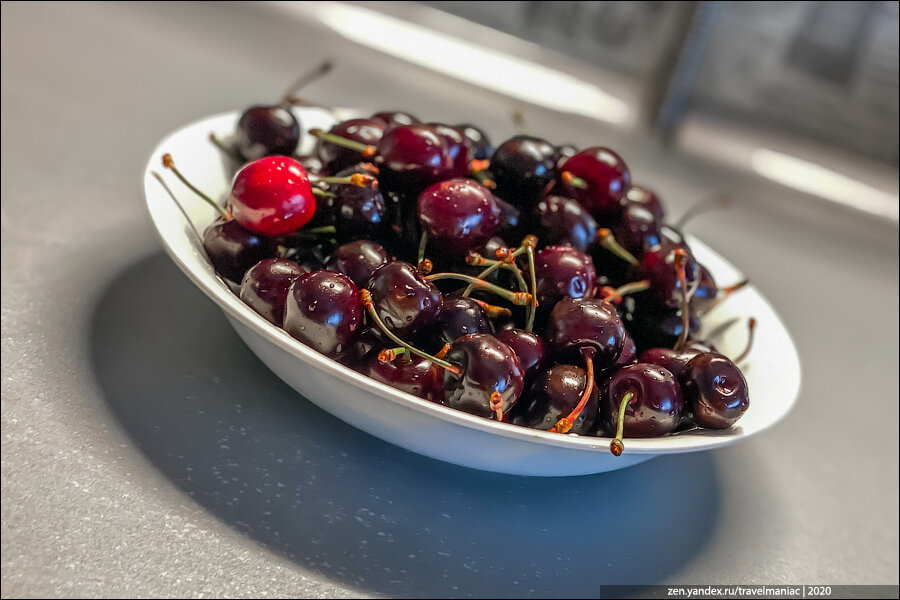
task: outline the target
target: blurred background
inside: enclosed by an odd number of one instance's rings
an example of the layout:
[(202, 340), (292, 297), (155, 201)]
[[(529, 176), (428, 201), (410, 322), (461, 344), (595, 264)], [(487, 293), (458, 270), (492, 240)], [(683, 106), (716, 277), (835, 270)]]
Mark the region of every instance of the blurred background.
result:
[[(596, 597), (609, 584), (898, 584), (898, 429), (898, 4), (888, 2), (536, 2), (354, 2), (2, 3), (2, 433), (2, 579), (4, 596)], [(474, 122), (499, 143), (516, 132), (511, 115), (520, 111), (530, 132), (558, 143), (611, 146), (626, 159), (636, 180), (657, 190), (674, 217), (710, 193), (729, 193), (731, 208), (698, 216), (688, 228), (746, 274), (777, 309), (796, 341), (805, 375), (797, 408), (771, 431), (716, 452), (664, 457), (624, 471), (590, 477), (547, 480), (490, 475), (419, 458), (352, 429), (298, 397), (256, 361), (213, 306), (162, 253), (142, 204), (139, 182), (149, 152), (168, 132), (207, 115), (275, 101), (296, 77), (325, 58), (334, 60), (335, 71), (303, 92), (315, 102), (358, 110), (407, 110), (427, 121)]]

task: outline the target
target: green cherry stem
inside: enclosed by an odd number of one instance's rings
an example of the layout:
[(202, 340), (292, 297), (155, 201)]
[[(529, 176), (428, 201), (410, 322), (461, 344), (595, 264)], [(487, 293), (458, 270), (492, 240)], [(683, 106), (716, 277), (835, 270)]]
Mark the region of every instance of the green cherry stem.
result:
[(225, 209), (211, 198), (196, 187), (185, 178), (177, 168), (171, 155), (167, 153), (162, 156), (162, 163), (164, 167), (172, 171), (181, 182), (197, 195), (218, 211), (222, 217), (228, 218), (229, 216)]
[(474, 286), (479, 289), (490, 292), (514, 304), (524, 306), (531, 302), (532, 295), (526, 292), (513, 292), (475, 277), (462, 274), (452, 273), (436, 273), (425, 277), (427, 281), (446, 280), (457, 280), (462, 281)]
[(628, 391), (623, 397), (620, 403), (617, 422), (617, 430), (615, 438), (610, 442), (610, 450), (614, 456), (620, 456), (624, 450), (623, 436), (624, 428), (624, 417), (626, 408), (628, 404), (634, 397), (634, 392)]
[(461, 375), (461, 369), (457, 366), (429, 354), (416, 348), (405, 342), (388, 329), (379, 316), (375, 308), (370, 290), (364, 289), (360, 291), (360, 301), (380, 330), (391, 340), (399, 346), (414, 354), (432, 362), (457, 375)]
[(322, 131), (320, 128), (309, 129), (309, 133), (318, 139), (329, 142), (342, 147), (359, 152), (366, 157), (374, 156), (377, 152), (377, 148), (371, 145), (367, 145), (360, 142), (348, 139), (338, 135)]
[(618, 243), (610, 230), (606, 228), (602, 228), (597, 230), (597, 239), (600, 245), (614, 254), (633, 265), (637, 265), (639, 261), (626, 249)]
[(522, 241), (526, 248), (529, 268), (532, 300), (529, 306), (525, 331), (532, 332), (538, 306), (536, 277), (534, 248), (537, 244), (537, 240), (535, 236), (528, 236)]
[(211, 132), (208, 137), (209, 141), (214, 145), (222, 152), (232, 159), (234, 161), (238, 163), (243, 163), (244, 159), (239, 154), (236, 150), (230, 147), (216, 136), (216, 134)]
[(623, 296), (647, 290), (650, 286), (650, 280), (639, 280), (641, 281), (632, 282), (621, 286), (603, 298), (603, 302), (611, 302)]
[[(467, 263), (473, 266), (482, 266), (487, 265), (493, 267), (506, 269), (512, 272), (516, 278), (520, 291), (528, 291), (528, 287), (521, 270), (515, 262), (510, 262), (498, 260), (488, 259), (477, 253), (470, 253), (466, 260)], [(524, 247), (509, 255), (514, 258), (524, 252)], [(469, 286), (463, 296), (468, 296), (473, 287)], [(477, 277), (484, 278), (484, 272)], [(490, 274), (493, 270), (486, 273)]]

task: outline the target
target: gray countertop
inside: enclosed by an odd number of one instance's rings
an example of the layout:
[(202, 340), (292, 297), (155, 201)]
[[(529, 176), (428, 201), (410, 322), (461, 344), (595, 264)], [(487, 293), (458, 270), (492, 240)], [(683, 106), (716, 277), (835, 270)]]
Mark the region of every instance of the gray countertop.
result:
[(664, 457), (621, 472), (555, 480), (501, 476), (446, 465), (401, 450), (354, 430), (301, 398), (264, 368), (227, 325), (222, 315), (161, 252), (144, 209), (139, 182), (146, 157), (161, 136), (195, 118), (276, 98), (291, 78), (325, 56), (335, 57), (338, 69), (308, 92), (326, 104), (408, 109), (428, 119), (483, 122), (497, 138), (508, 134), (509, 100), (353, 45), (313, 25), (265, 8), (184, 4), (2, 4), (2, 583), (4, 596), (596, 596), (601, 585), (621, 583), (898, 583), (898, 230), (683, 155), (665, 152), (657, 143), (592, 122), (535, 108), (527, 110), (535, 133), (585, 146), (598, 140), (620, 150), (639, 179), (661, 190), (674, 215), (711, 190), (731, 189), (740, 200), (733, 210), (700, 217), (691, 230), (742, 268), (777, 308), (796, 339), (804, 369), (804, 387), (797, 408), (775, 428), (744, 443), (711, 452)]

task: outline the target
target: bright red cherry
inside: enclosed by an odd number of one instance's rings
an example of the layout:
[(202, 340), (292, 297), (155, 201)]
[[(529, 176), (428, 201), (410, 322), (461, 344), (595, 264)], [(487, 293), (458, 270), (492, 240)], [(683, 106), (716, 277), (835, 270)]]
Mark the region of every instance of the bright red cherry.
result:
[(305, 169), (294, 159), (282, 156), (271, 156), (249, 163), (235, 177), (229, 202), (234, 219), (250, 231), (269, 236), (284, 235), (295, 231), (310, 221), (315, 211), (316, 201)]
[(567, 173), (583, 180), (587, 186), (582, 188), (567, 185), (568, 195), (574, 198), (601, 223), (608, 223), (618, 215), (621, 209), (620, 200), (630, 187), (631, 181), (630, 171), (622, 158), (610, 149), (602, 147), (592, 147), (579, 152), (564, 162), (559, 171)]

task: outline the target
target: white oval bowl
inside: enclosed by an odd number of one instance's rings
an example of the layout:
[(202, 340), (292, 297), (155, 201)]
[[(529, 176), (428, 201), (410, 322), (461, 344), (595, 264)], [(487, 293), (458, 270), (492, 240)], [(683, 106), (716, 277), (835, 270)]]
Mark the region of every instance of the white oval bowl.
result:
[[(609, 439), (553, 434), (492, 421), (428, 402), (364, 376), (320, 354), (275, 327), (242, 302), (215, 273), (203, 249), (199, 232), (215, 219), (215, 212), (160, 165), (162, 154), (171, 153), (179, 167), (195, 185), (215, 197), (223, 197), (230, 188), (230, 165), (208, 138), (211, 131), (224, 138), (233, 133), (239, 113), (234, 112), (202, 119), (169, 134), (154, 151), (143, 174), (146, 205), (165, 250), (185, 274), (208, 296), (219, 305), (242, 340), (279, 377), (313, 403), (351, 425), (391, 443), (428, 457), (472, 468), (503, 473), (534, 476), (565, 476), (604, 472), (634, 465), (659, 455), (706, 450), (734, 443), (771, 426), (787, 414), (799, 395), (801, 375), (797, 351), (785, 327), (765, 298), (750, 285), (704, 318), (704, 330), (724, 354), (735, 356), (746, 345), (746, 318), (753, 315), (757, 320), (755, 344), (747, 360), (741, 365), (750, 389), (751, 405), (737, 425), (727, 431), (695, 430), (657, 438), (625, 440), (626, 451), (618, 458), (609, 453)], [(733, 282), (743, 278), (740, 272), (700, 241), (690, 239), (693, 252), (719, 282)], [(328, 128), (334, 120), (326, 111), (306, 108), (295, 110), (305, 130), (314, 127)]]

